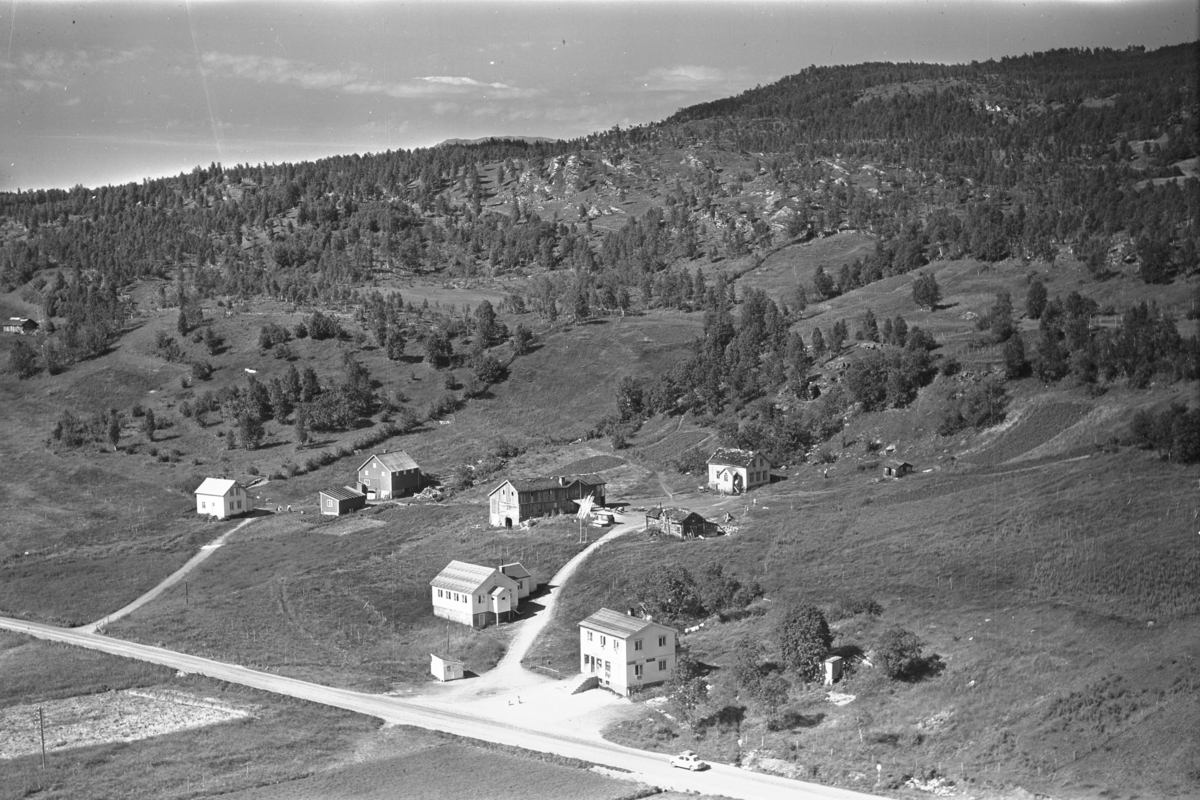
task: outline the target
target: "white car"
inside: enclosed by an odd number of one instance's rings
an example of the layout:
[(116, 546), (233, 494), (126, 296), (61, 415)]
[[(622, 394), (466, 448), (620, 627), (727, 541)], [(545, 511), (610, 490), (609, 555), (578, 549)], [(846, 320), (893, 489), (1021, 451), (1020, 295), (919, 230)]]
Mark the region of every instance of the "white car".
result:
[(695, 752), (689, 750), (672, 757), (670, 762), (672, 767), (687, 769), (693, 771), (700, 771), (709, 769), (709, 765), (705, 762), (699, 759)]

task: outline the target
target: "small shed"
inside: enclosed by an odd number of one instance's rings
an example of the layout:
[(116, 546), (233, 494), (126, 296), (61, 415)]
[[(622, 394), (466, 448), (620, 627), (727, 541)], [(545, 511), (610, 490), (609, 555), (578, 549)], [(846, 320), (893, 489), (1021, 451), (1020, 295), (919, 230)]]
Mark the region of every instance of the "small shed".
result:
[(824, 685), (832, 685), (842, 678), (844, 664), (842, 656), (834, 656), (825, 659), (823, 663), (824, 671)]
[(431, 654), (431, 665), (430, 669), (431, 673), (438, 681), (442, 682), (464, 678), (463, 660)]
[(319, 501), (321, 514), (338, 516), (362, 509), (366, 506), (367, 499), (365, 494), (352, 487), (344, 486), (344, 487), (319, 490)]
[(891, 479), (898, 478), (908, 475), (913, 471), (913, 465), (908, 462), (895, 459), (889, 459), (883, 463), (883, 477)]

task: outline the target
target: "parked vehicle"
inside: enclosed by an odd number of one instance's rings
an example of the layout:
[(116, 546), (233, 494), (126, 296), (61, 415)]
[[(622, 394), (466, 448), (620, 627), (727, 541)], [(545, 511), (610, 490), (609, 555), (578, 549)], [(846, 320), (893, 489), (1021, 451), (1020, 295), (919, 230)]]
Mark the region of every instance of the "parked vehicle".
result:
[(672, 757), (670, 762), (672, 767), (687, 769), (691, 771), (701, 771), (709, 769), (709, 765), (705, 762), (699, 759), (695, 752), (689, 750)]

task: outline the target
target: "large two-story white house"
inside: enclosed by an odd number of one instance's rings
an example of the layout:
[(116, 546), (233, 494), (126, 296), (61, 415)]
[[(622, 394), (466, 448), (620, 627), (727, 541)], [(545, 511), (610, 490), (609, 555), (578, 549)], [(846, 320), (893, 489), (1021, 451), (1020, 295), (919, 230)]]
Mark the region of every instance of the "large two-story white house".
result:
[(584, 675), (598, 677), (599, 684), (623, 696), (627, 696), (631, 688), (666, 682), (675, 670), (677, 633), (673, 628), (641, 618), (603, 608), (579, 623), (580, 635), (581, 670)]
[[(519, 601), (520, 591), (517, 581), (507, 575), (499, 568), (476, 565), (455, 560), (450, 562), (431, 582), (433, 613), (437, 616), (462, 624), (479, 628), (509, 620)], [(505, 565), (510, 569), (520, 565)]]
[(710, 489), (729, 494), (739, 494), (761, 485), (770, 484), (771, 464), (760, 452), (730, 448), (719, 448), (708, 460), (708, 485)]

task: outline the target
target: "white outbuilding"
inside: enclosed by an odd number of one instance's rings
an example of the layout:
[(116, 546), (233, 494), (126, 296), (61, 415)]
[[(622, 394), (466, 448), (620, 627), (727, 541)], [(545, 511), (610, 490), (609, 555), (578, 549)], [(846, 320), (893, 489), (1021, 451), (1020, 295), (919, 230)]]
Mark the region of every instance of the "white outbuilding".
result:
[(208, 515), (221, 519), (246, 513), (250, 510), (246, 490), (234, 480), (208, 477), (195, 491), (197, 513)]

